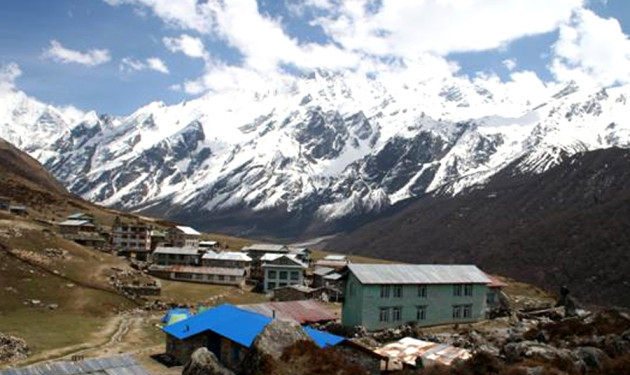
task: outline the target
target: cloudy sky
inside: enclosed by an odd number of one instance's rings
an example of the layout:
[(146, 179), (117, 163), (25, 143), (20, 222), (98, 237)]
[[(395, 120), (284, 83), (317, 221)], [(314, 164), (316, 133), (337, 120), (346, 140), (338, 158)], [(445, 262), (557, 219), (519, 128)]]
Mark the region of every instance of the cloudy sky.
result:
[(0, 87), (19, 89), (45, 102), (113, 114), (126, 114), (155, 99), (173, 103), (203, 95), (235, 89), (265, 89), (317, 68), (350, 71), (376, 80), (381, 73), (394, 69), (415, 75), (434, 76), (491, 77), (506, 83), (527, 79), (538, 85), (576, 80), (580, 83), (607, 86), (630, 83), (630, 2), (622, 0), (219, 0), (1, 0), (0, 5)]

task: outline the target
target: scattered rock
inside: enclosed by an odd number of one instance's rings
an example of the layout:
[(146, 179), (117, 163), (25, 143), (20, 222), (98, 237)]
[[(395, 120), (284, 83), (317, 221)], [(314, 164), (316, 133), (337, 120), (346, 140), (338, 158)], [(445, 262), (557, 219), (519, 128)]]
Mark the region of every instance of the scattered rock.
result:
[(271, 323), (270, 322), (256, 338), (253, 343), (251, 352), (255, 352), (259, 355), (268, 355), (275, 359), (280, 358), (284, 349), (294, 344), (298, 341), (311, 341), (310, 337), (296, 321), (288, 320), (274, 319)]
[(0, 332), (0, 363), (6, 363), (21, 359), (27, 358), (30, 353), (29, 348), (25, 340), (14, 336), (5, 335)]
[(182, 375), (234, 375), (234, 373), (222, 365), (218, 360), (215, 355), (206, 348), (203, 347), (196, 350), (192, 355), (190, 360), (184, 368)]
[(513, 362), (518, 362), (527, 359), (535, 359), (542, 360), (546, 362), (555, 362), (559, 361), (568, 362), (573, 362), (574, 358), (571, 352), (565, 349), (560, 349), (546, 344), (533, 341), (522, 341), (518, 342), (508, 343), (503, 349), (503, 353), (508, 361)]
[(304, 330), (296, 321), (275, 319), (258, 334), (246, 356), (242, 364), (242, 369), (244, 374), (254, 374), (262, 369), (276, 368), (284, 350), (289, 347), (294, 345), (298, 342), (303, 341), (312, 342), (312, 340)]
[(604, 351), (600, 349), (593, 347), (580, 347), (575, 350), (574, 353), (577, 357), (581, 359), (588, 368), (595, 370), (602, 370), (604, 361), (608, 359), (608, 357)]

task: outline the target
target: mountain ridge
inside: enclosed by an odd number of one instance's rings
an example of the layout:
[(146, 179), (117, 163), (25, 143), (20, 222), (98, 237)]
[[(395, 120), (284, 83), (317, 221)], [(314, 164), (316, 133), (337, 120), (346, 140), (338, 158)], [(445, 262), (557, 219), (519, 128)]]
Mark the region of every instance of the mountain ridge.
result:
[[(541, 173), (577, 152), (612, 147), (630, 147), (630, 107), (627, 103), (630, 86), (594, 90), (580, 89), (574, 82), (544, 98), (514, 100), (507, 94), (464, 79), (428, 80), (391, 85), (342, 73), (332, 74), (320, 71), (297, 80), (285, 90), (260, 93), (235, 91), (209, 95), (171, 106), (155, 101), (124, 117), (97, 116), (92, 112), (76, 123), (66, 120), (59, 124), (60, 136), (45, 145), (21, 145), (47, 167), (71, 191), (91, 201), (121, 209), (144, 212), (194, 224), (202, 229), (227, 231), (231, 233), (293, 237), (317, 236), (347, 229), (401, 201), (437, 191), (452, 195), (484, 182), (516, 160), (522, 160), (518, 171)], [(7, 130), (31, 126), (4, 119), (4, 134), (15, 134)], [(270, 226), (265, 217), (277, 218)]]
[(626, 228), (630, 223), (630, 150), (612, 148), (586, 152), (574, 155), (543, 173), (513, 174), (518, 162), (493, 177), (485, 186), (476, 188), (454, 197), (437, 194), (428, 195), (405, 205), (392, 214), (378, 219), (348, 233), (327, 241), (326, 249), (346, 250), (365, 256), (383, 256), (396, 261), (431, 263), (475, 263), (489, 272), (496, 272), (555, 291), (562, 285), (567, 285), (582, 302), (605, 305), (629, 306), (630, 286), (630, 258), (627, 252), (630, 241)]

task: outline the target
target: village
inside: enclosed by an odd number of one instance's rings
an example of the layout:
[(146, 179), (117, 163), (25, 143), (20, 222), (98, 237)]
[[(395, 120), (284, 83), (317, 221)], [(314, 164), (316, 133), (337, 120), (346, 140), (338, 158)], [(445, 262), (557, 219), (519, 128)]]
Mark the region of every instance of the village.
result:
[[(349, 373), (382, 374), (431, 368), (455, 368), (471, 361), (479, 353), (514, 360), (530, 359), (565, 360), (581, 365), (586, 374), (591, 367), (601, 368), (604, 358), (612, 356), (597, 348), (584, 350), (585, 342), (577, 349), (559, 349), (551, 345), (552, 337), (540, 330), (544, 326), (564, 323), (565, 319), (582, 319), (585, 323), (599, 316), (577, 308), (567, 291), (559, 302), (518, 305), (506, 292), (507, 282), (472, 265), (446, 265), (354, 262), (349, 256), (337, 254), (317, 254), (307, 247), (255, 242), (235, 249), (188, 226), (151, 224), (136, 218), (116, 217), (109, 227), (87, 212), (74, 212), (60, 221), (35, 219), (63, 238), (99, 252), (111, 253), (126, 260), (134, 271), (122, 271), (112, 276), (112, 287), (132, 299), (157, 298), (162, 294), (161, 285), (168, 280), (196, 285), (218, 285), (259, 294), (265, 302), (232, 304), (228, 303), (164, 304), (157, 308), (162, 311), (163, 352), (156, 356), (150, 370), (132, 356), (124, 354), (94, 359), (77, 356), (68, 360), (0, 371), (0, 375), (45, 374), (91, 374), (102, 373), (125, 374), (253, 374), (267, 354), (275, 366), (282, 366), (285, 351), (306, 340), (316, 350), (329, 350), (317, 355), (334, 355), (352, 369)], [(625, 332), (612, 339), (615, 350), (630, 351), (630, 335)], [(0, 209), (13, 215), (28, 215), (27, 206), (11, 212), (12, 203), (0, 198)], [(604, 315), (602, 319), (612, 319), (627, 331), (630, 321), (625, 315)], [(543, 332), (532, 338), (533, 331)]]

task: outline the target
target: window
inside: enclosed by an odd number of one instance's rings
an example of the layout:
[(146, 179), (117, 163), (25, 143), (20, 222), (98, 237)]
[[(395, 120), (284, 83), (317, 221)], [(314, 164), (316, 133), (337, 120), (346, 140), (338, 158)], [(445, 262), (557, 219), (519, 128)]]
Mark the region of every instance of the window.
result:
[(389, 320), (389, 308), (380, 308), (379, 313), (379, 321), (382, 322), (388, 322)]
[(403, 289), (402, 285), (397, 285), (393, 286), (393, 296), (396, 298), (401, 298), (403, 293)]
[(287, 283), (285, 282), (280, 282), (279, 285), (279, 287), (283, 287), (287, 286)]
[(236, 281), (236, 277), (234, 276), (229, 276), (229, 280), (233, 282)]
[(280, 271), (279, 274), (279, 279), (283, 280), (287, 280), (288, 275), (287, 271)]
[(401, 321), (402, 319), (402, 307), (394, 307), (392, 310), (392, 321)]
[(420, 321), (426, 320), (427, 306), (418, 306), (417, 309), (417, 314), (416, 318), (419, 322)]
[(464, 319), (468, 319), (472, 318), (472, 305), (468, 304), (463, 306), (463, 317)]
[(453, 319), (461, 319), (462, 313), (462, 309), (461, 305), (454, 305), (452, 309), (452, 315)]
[(267, 285), (267, 290), (272, 290), (276, 288), (276, 283), (274, 282), (269, 282)]
[(388, 298), (390, 294), (390, 286), (388, 285), (381, 285), (381, 298)]
[(458, 284), (457, 284), (453, 286), (453, 295), (456, 296), (461, 296), (462, 294), (462, 285)]
[(291, 274), (291, 280), (298, 281), (299, 279), (299, 272), (297, 271), (292, 271)]
[(427, 290), (426, 285), (418, 285), (418, 297), (425, 298), (427, 297)]
[(223, 281), (225, 280), (225, 276), (223, 275), (218, 275), (218, 279), (219, 281)]
[(212, 280), (214, 279), (214, 275), (210, 274), (208, 275), (207, 276), (207, 280), (213, 281)]
[(268, 273), (268, 278), (274, 279), (277, 278), (277, 274), (275, 270), (269, 270)]
[(473, 294), (473, 285), (471, 284), (465, 284), (464, 287), (464, 295), (467, 296), (472, 296)]

